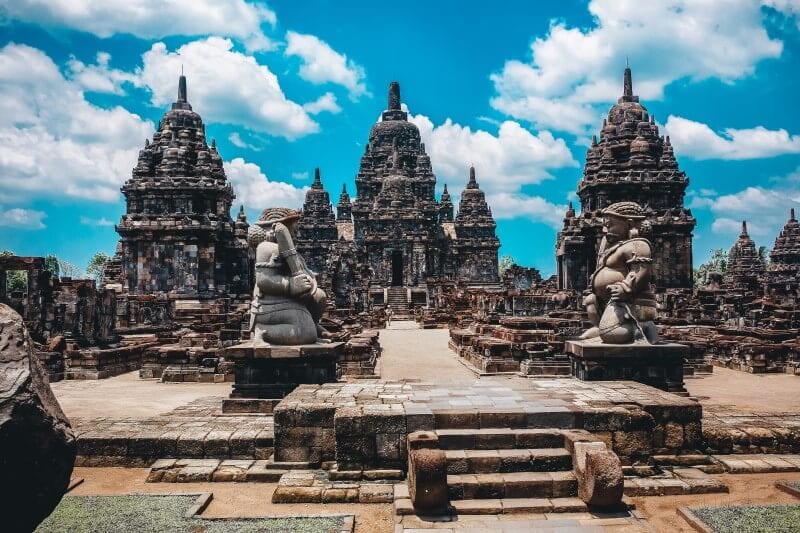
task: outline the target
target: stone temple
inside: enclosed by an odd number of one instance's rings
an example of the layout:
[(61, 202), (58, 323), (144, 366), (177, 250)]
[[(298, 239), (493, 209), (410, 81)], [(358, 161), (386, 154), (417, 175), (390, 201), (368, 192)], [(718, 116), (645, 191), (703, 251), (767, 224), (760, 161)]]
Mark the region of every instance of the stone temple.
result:
[(600, 211), (609, 205), (621, 201), (633, 201), (645, 207), (650, 230), (645, 236), (654, 244), (655, 285), (666, 288), (692, 287), (692, 233), (696, 222), (690, 211), (684, 207), (684, 195), (689, 182), (687, 176), (679, 168), (668, 137), (660, 136), (654, 118), (633, 94), (631, 69), (625, 68), (623, 94), (604, 120), (599, 139), (595, 135), (587, 153), (583, 176), (578, 185), (577, 193), (581, 202), (581, 212), (576, 214), (571, 205), (566, 214), (563, 228), (558, 236), (556, 247), (558, 287), (562, 289), (584, 290), (595, 267), (595, 259), (603, 236), (602, 232)]
[(327, 287), (340, 296), (354, 291), (363, 308), (390, 303), (402, 312), (409, 304), (427, 306), (442, 284), (459, 281), (469, 286), (495, 286), (499, 284), (497, 254), (499, 247), (495, 222), (483, 192), (478, 185), (474, 168), (470, 168), (468, 182), (462, 194), (457, 215), (453, 218), (453, 206), (446, 184), (439, 200), (435, 197), (436, 179), (418, 129), (401, 108), (399, 83), (393, 82), (389, 87), (388, 107), (371, 130), (356, 178), (356, 200), (351, 201), (346, 189), (341, 192), (335, 218), (328, 193), (323, 188), (318, 170), (303, 207), (298, 249), (306, 254), (308, 265), (328, 281)]
[(109, 272), (116, 274), (116, 279), (106, 280), (118, 284), (123, 292), (133, 295), (159, 293), (191, 298), (212, 298), (222, 295), (248, 293), (250, 289), (250, 268), (246, 244), (247, 223), (242, 212), (236, 222), (229, 215), (234, 195), (231, 184), (227, 181), (222, 162), (214, 141), (208, 146), (203, 121), (188, 102), (186, 78), (181, 75), (177, 99), (160, 121), (152, 142), (146, 141), (130, 179), (121, 187), (126, 199), (127, 210), (116, 229), (120, 236), (118, 250)]

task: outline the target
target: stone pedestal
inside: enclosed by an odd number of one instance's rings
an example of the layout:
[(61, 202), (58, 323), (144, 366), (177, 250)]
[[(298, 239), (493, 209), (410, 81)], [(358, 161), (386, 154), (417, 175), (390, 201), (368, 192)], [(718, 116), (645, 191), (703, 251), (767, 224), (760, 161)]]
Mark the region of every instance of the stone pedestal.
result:
[(571, 340), (566, 342), (565, 349), (570, 358), (572, 375), (581, 380), (592, 381), (632, 380), (670, 392), (679, 393), (686, 393), (683, 378), (683, 361), (689, 353), (689, 346), (674, 343), (640, 344), (606, 344), (593, 341)]
[(278, 345), (255, 346), (250, 341), (224, 349), (225, 357), (235, 363), (235, 379), (230, 397), (223, 401), (222, 412), (227, 413), (271, 413), (274, 406), (300, 384), (322, 384), (336, 381), (336, 366), (338, 359), (344, 350), (345, 344), (341, 342), (334, 342), (284, 346)]

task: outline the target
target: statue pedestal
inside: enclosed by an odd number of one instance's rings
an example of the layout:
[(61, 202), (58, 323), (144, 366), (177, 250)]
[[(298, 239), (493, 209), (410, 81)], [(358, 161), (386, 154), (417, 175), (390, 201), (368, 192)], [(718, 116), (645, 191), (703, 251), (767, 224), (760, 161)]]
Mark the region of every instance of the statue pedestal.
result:
[(269, 414), (277, 403), (300, 384), (319, 384), (337, 381), (336, 365), (345, 347), (344, 342), (333, 342), (302, 345), (272, 345), (254, 346), (250, 341), (224, 349), (225, 359), (235, 361), (235, 381), (229, 398), (223, 400), (222, 413), (256, 413)]
[(570, 358), (572, 375), (581, 380), (592, 381), (632, 380), (670, 392), (686, 394), (683, 377), (683, 363), (689, 352), (689, 346), (674, 343), (640, 344), (606, 344), (594, 341), (576, 340), (566, 341), (565, 349)]

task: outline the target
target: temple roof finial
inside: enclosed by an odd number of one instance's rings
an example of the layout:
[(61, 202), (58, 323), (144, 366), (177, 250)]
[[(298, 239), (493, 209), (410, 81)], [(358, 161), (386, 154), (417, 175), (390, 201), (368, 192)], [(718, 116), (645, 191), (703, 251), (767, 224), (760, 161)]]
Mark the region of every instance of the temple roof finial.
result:
[(389, 86), (388, 101), (388, 110), (401, 110), (400, 87), (398, 81), (392, 81)]
[(748, 236), (747, 223), (743, 219), (742, 224), (741, 236)]
[(316, 187), (320, 188), (322, 187), (321, 180), (320, 171), (319, 167), (316, 167), (315, 169), (313, 182), (312, 187)]
[(626, 59), (626, 67), (624, 73), (624, 78), (623, 97), (631, 98), (633, 96), (632, 83), (632, 79), (631, 70), (627, 63)]
[(790, 220), (793, 221), (795, 220), (795, 210), (794, 208), (790, 208)]
[(342, 194), (345, 195), (347, 194), (347, 190), (346, 183), (343, 183), (342, 190)]
[(183, 73), (183, 65), (181, 68), (181, 74), (179, 78), (179, 82), (177, 102), (182, 103), (187, 103), (187, 83), (186, 78)]
[(471, 166), (469, 172), (469, 181), (467, 185), (467, 189), (477, 189), (478, 187), (478, 183), (477, 185), (475, 170), (474, 166)]
[(443, 190), (443, 194), (448, 194), (448, 190), (447, 185), (445, 182)]

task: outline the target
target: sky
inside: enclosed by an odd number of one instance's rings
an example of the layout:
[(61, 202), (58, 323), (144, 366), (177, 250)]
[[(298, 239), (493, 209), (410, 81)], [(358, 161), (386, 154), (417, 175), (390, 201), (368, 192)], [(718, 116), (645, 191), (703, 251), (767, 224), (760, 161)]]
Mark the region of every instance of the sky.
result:
[(686, 201), (696, 217), (693, 260), (697, 266), (716, 248), (730, 248), (744, 218), (756, 244), (771, 247), (792, 206), (800, 207), (800, 0), (590, 0), (477, 2), (456, 0), (388, 2), (318, 0), (257, 2), (242, 0), (0, 0), (0, 249), (27, 256), (52, 254), (83, 268), (96, 251), (112, 254), (118, 238), (113, 228), (125, 210), (119, 187), (129, 178), (140, 150), (175, 97), (181, 67), (188, 79), (188, 100), (206, 122), (207, 136), (216, 140), (229, 180), (251, 221), (267, 206), (300, 207), (317, 166), (335, 204), (343, 183), (354, 196), (354, 180), (370, 129), (385, 107), (388, 84), (397, 79), (411, 120), (419, 127), (437, 177), (437, 193), (446, 182), (456, 204), (472, 164), (497, 221), (502, 254), (550, 275), (555, 271), (555, 239), (569, 201), (574, 200), (591, 134), (598, 133), (608, 109), (622, 93), (622, 74), (627, 60), (633, 70), (634, 91), (672, 142), (680, 167), (690, 178)]

